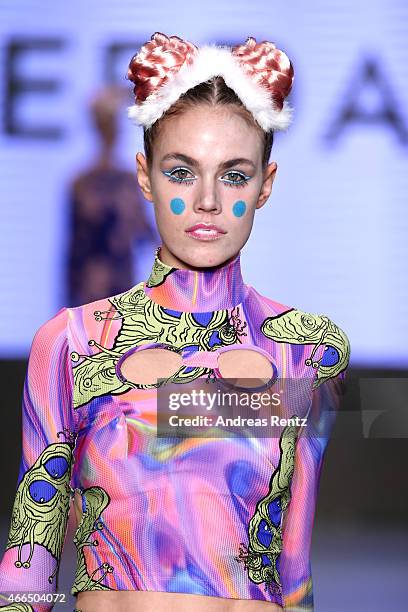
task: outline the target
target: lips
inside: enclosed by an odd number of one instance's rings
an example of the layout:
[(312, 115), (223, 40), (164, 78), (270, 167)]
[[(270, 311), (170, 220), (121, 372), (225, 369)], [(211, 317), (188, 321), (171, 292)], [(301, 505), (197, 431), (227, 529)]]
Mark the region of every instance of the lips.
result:
[(204, 241), (215, 240), (223, 236), (226, 232), (214, 224), (198, 223), (192, 226), (186, 230), (186, 234), (190, 237), (195, 239)]
[(220, 234), (225, 234), (226, 232), (219, 227), (214, 224), (210, 223), (200, 223), (202, 222), (195, 224), (187, 229), (186, 231), (189, 232), (202, 229), (208, 231), (212, 231), (216, 232)]

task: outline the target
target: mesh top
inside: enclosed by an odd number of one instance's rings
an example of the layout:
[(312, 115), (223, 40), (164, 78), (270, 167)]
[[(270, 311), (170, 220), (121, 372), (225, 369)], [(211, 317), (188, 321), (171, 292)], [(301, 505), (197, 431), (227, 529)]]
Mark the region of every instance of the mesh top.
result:
[[(22, 401), (23, 451), (6, 550), (0, 564), (0, 591), (58, 591), (59, 564), (65, 538), (68, 516), (76, 490), (82, 500), (82, 515), (74, 537), (77, 554), (77, 569), (71, 593), (96, 590), (134, 590), (190, 593), (227, 598), (267, 600), (294, 610), (314, 610), (310, 555), (311, 535), (322, 461), (336, 410), (341, 402), (350, 349), (346, 334), (326, 316), (308, 313), (274, 302), (243, 282), (239, 257), (215, 270), (196, 271), (173, 268), (161, 262), (157, 248), (150, 278), (117, 295), (73, 308), (63, 308), (36, 331), (31, 348)], [(275, 437), (161, 438), (156, 435), (158, 385), (128, 384), (117, 376), (116, 362), (134, 346), (158, 342), (170, 343), (177, 349), (209, 351), (236, 344), (260, 347), (272, 357), (280, 378), (309, 380), (307, 391), (290, 395), (290, 414), (310, 416), (319, 435), (305, 435), (300, 426), (288, 424)], [(204, 376), (212, 377), (210, 367), (181, 367), (170, 382), (182, 385)], [(47, 612), (53, 607), (26, 603), (23, 611)]]

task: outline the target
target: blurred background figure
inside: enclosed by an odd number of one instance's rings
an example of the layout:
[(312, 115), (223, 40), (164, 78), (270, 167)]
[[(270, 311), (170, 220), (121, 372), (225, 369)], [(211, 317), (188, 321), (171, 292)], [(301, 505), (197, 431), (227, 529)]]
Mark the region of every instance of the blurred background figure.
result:
[(89, 109), (91, 114), (92, 124), (98, 135), (99, 149), (93, 163), (72, 181), (69, 194), (69, 231), (67, 259), (67, 305), (75, 306), (117, 294), (130, 288), (138, 277), (137, 260), (132, 254), (142, 242), (156, 240), (156, 231), (145, 214), (145, 203), (137, 182), (136, 173), (120, 167), (116, 164), (114, 152), (118, 137), (118, 114), (124, 111), (127, 92), (122, 86), (108, 86), (97, 92), (91, 100)]

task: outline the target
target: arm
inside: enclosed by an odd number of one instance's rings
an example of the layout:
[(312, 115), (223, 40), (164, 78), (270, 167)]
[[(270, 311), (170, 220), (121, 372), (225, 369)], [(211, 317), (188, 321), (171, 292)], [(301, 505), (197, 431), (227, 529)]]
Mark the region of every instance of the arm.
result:
[(350, 351), (349, 339), (340, 329), (341, 334), (336, 338), (341, 338), (335, 350), (332, 344), (323, 347), (321, 363), (316, 373), (316, 384), (312, 390), (312, 395), (306, 430), (297, 439), (294, 461), (294, 470), (290, 489), (291, 493), (291, 500), (285, 512), (282, 529), (283, 547), (281, 562), (284, 585), (285, 603), (287, 611), (313, 610), (313, 590), (310, 555), (313, 525), (323, 459), (331, 431), (338, 411), (342, 404), (346, 388), (346, 375), (348, 367)]
[[(76, 431), (76, 425), (72, 403), (72, 375), (67, 337), (67, 323), (68, 311), (65, 307), (38, 329), (32, 342), (25, 379), (22, 402), (22, 454), (6, 549), (0, 563), (0, 593), (11, 591), (35, 593), (55, 593), (58, 589), (58, 577), (60, 558), (64, 544), (72, 490), (70, 486)], [(0, 596), (0, 610), (47, 612), (53, 608), (52, 603), (40, 603), (6, 605), (8, 600)]]

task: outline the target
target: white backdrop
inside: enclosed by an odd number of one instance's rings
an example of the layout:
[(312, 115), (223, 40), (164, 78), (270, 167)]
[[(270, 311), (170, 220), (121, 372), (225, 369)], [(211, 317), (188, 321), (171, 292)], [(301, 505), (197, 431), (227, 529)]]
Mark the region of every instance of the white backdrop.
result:
[[(295, 108), (294, 123), (286, 134), (276, 134), (272, 157), (279, 165), (270, 201), (256, 213), (254, 229), (241, 257), (244, 279), (262, 293), (287, 305), (327, 315), (344, 328), (351, 341), (353, 365), (408, 366), (407, 249), (408, 56), (407, 33), (408, 4), (403, 0), (331, 0), (253, 2), (209, 0), (205, 3), (155, 2), (151, 9), (146, 2), (94, 0), (63, 2), (39, 0), (2, 0), (0, 7), (0, 54), (2, 122), (0, 132), (0, 287), (0, 357), (26, 356), (34, 331), (63, 305), (62, 270), (66, 245), (66, 188), (72, 177), (90, 163), (95, 145), (86, 106), (94, 90), (112, 79), (128, 85), (131, 104), (131, 84), (123, 80), (130, 57), (156, 30), (185, 37), (199, 44), (210, 41), (226, 44), (243, 43), (248, 35), (273, 41), (293, 59), (295, 78), (291, 101)], [(134, 154), (142, 148), (141, 132), (128, 121), (124, 108), (117, 156), (125, 167), (135, 169)], [(51, 125), (61, 133), (54, 139), (11, 132), (13, 124), (19, 131)], [(31, 79), (56, 82), (53, 91), (20, 90), (14, 86), (20, 80), (26, 87)], [(12, 45), (35, 42), (10, 63)], [(152, 262), (153, 250), (142, 263), (143, 274), (134, 283), (145, 278)], [(49, 47), (37, 49), (46, 40)]]

